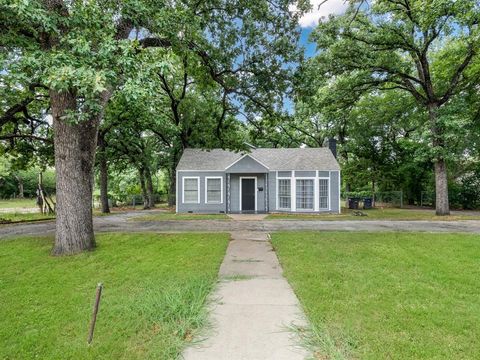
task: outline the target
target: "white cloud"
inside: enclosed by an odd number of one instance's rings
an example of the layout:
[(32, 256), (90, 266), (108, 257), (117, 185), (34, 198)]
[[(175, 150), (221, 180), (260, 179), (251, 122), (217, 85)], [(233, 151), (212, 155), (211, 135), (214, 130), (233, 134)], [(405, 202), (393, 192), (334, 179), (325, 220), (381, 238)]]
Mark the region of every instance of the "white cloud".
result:
[(300, 26), (304, 28), (313, 27), (317, 25), (321, 17), (327, 17), (331, 14), (341, 14), (346, 10), (347, 6), (347, 1), (343, 0), (328, 0), (324, 2), (324, 0), (310, 0), (312, 7), (311, 11), (305, 14), (300, 18), (299, 22)]

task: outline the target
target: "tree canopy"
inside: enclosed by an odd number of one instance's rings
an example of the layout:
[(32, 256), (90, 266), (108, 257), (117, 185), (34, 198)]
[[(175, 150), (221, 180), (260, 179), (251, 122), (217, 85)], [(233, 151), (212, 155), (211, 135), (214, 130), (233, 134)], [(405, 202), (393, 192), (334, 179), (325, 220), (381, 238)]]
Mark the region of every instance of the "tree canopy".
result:
[[(459, 113), (457, 105), (471, 92), (478, 94), (478, 85), (480, 78), (480, 31), (479, 27), (480, 9), (476, 2), (443, 0), (429, 2), (410, 0), (383, 0), (370, 3), (353, 0), (345, 14), (331, 17), (320, 22), (312, 37), (319, 51), (305, 66), (299, 77), (299, 109), (306, 108), (307, 116), (311, 118), (320, 117), (324, 118), (324, 128), (337, 133), (342, 143), (345, 143), (346, 129), (356, 131), (346, 117), (354, 116), (356, 122), (367, 114), (358, 112), (366, 101), (375, 109), (364, 124), (373, 125), (376, 118), (384, 122), (388, 119), (401, 128), (406, 120), (415, 128), (423, 132), (420, 141), (428, 141), (429, 146), (424, 148), (423, 153), (427, 153), (435, 168), (436, 199), (437, 215), (449, 214), (447, 167), (446, 161), (458, 159), (458, 153), (452, 152), (453, 136), (463, 129), (471, 127), (476, 118), (466, 108)], [(385, 116), (381, 108), (375, 108), (373, 99), (387, 96), (384, 92), (393, 92), (395, 97), (407, 94), (411, 96), (409, 110), (395, 116)], [(394, 102), (386, 103), (388, 112), (395, 111)], [(363, 135), (365, 140), (369, 139), (368, 129), (364, 127)], [(372, 148), (374, 156), (382, 156), (378, 148)]]

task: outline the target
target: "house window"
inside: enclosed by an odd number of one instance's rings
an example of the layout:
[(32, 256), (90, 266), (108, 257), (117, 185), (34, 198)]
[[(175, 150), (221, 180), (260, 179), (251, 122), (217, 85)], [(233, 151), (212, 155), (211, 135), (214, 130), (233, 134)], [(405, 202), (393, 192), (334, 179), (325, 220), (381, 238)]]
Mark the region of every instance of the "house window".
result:
[(329, 207), (328, 202), (329, 204), (329, 191), (328, 193), (329, 187), (329, 180), (327, 179), (319, 179), (319, 208), (322, 209), (328, 209)]
[(291, 184), (290, 179), (279, 179), (278, 182), (278, 208), (281, 209), (290, 209), (291, 205)]
[(222, 181), (222, 177), (207, 177), (206, 180), (206, 194), (205, 199), (206, 197), (206, 203), (222, 203), (223, 201)]
[(314, 179), (296, 179), (296, 209), (313, 210), (314, 208)]
[(199, 187), (199, 177), (184, 177), (183, 180), (183, 203), (198, 203), (200, 202), (199, 195), (200, 194)]

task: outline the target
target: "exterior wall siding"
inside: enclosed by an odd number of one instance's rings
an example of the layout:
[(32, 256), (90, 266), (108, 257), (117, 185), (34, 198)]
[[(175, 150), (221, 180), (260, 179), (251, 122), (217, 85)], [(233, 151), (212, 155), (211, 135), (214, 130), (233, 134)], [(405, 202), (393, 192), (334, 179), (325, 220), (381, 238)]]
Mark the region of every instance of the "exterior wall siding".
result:
[(295, 171), (295, 177), (316, 177), (316, 171)]
[[(257, 177), (257, 187), (256, 191), (257, 197), (257, 212), (265, 212), (265, 199), (266, 195), (265, 182), (265, 175), (262, 173), (243, 173), (241, 174), (231, 174), (231, 180), (230, 184), (231, 188), (231, 212), (236, 213), (240, 212), (240, 177)], [(263, 191), (258, 191), (258, 188), (263, 188)]]
[[(178, 171), (177, 180), (177, 212), (182, 213), (192, 212), (195, 213), (214, 213), (227, 212), (227, 181), (225, 172), (215, 171)], [(268, 191), (265, 185), (265, 174), (267, 171), (262, 171), (261, 173), (244, 171), (241, 173), (230, 173), (230, 212), (237, 213), (240, 211), (240, 177), (257, 177), (257, 212), (265, 212), (268, 201), (268, 212), (275, 212), (282, 211), (277, 209), (277, 171), (268, 171)], [(339, 189), (340, 171), (318, 171), (318, 177), (329, 177), (329, 210), (320, 210), (317, 212), (329, 212), (336, 213), (340, 212)], [(223, 194), (222, 195), (223, 201), (219, 204), (207, 204), (205, 196), (206, 177), (222, 177)], [(183, 203), (183, 177), (199, 177), (200, 186), (200, 203)], [(293, 172), (279, 171), (278, 176), (285, 175), (299, 177), (316, 177), (317, 172), (313, 171), (305, 172)], [(240, 164), (245, 171), (249, 161), (244, 164)], [(258, 188), (263, 188), (263, 191), (258, 191)], [(254, 160), (246, 157), (245, 160)], [(255, 167), (249, 167), (251, 171)], [(295, 202), (294, 197), (290, 201)], [(314, 192), (318, 195), (318, 191)], [(318, 186), (317, 181), (315, 186)]]
[(272, 170), (269, 174), (269, 206), (270, 212), (275, 212), (277, 206), (276, 202), (277, 192), (277, 178), (276, 176), (277, 172), (273, 171)]
[(267, 172), (269, 170), (267, 168), (249, 156), (245, 156), (245, 157), (241, 159), (229, 167), (225, 172), (232, 173), (244, 173), (248, 174), (263, 173)]
[(340, 186), (339, 182), (340, 180), (340, 176), (339, 171), (331, 171), (330, 174), (330, 198), (331, 212), (334, 212), (339, 213), (340, 211)]
[[(192, 212), (195, 213), (215, 213), (226, 212), (226, 177), (224, 172), (211, 172), (179, 171), (177, 178), (177, 212), (182, 213)], [(222, 177), (223, 192), (222, 196), (223, 200), (222, 203), (214, 204), (206, 203), (205, 193), (206, 177)], [(200, 203), (183, 203), (183, 177), (199, 177), (200, 183)]]

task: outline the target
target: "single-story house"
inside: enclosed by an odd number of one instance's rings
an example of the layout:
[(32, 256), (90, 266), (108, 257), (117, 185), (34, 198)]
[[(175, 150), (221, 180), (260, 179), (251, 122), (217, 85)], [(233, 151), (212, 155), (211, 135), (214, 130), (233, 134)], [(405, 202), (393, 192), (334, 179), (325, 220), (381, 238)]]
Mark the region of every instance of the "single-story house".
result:
[(323, 212), (340, 213), (340, 168), (335, 156), (336, 144), (332, 147), (314, 148), (256, 148), (247, 153), (241, 153), (218, 149), (207, 150), (195, 149), (185, 149), (176, 169), (176, 213), (240, 213), (303, 212), (316, 213)]

